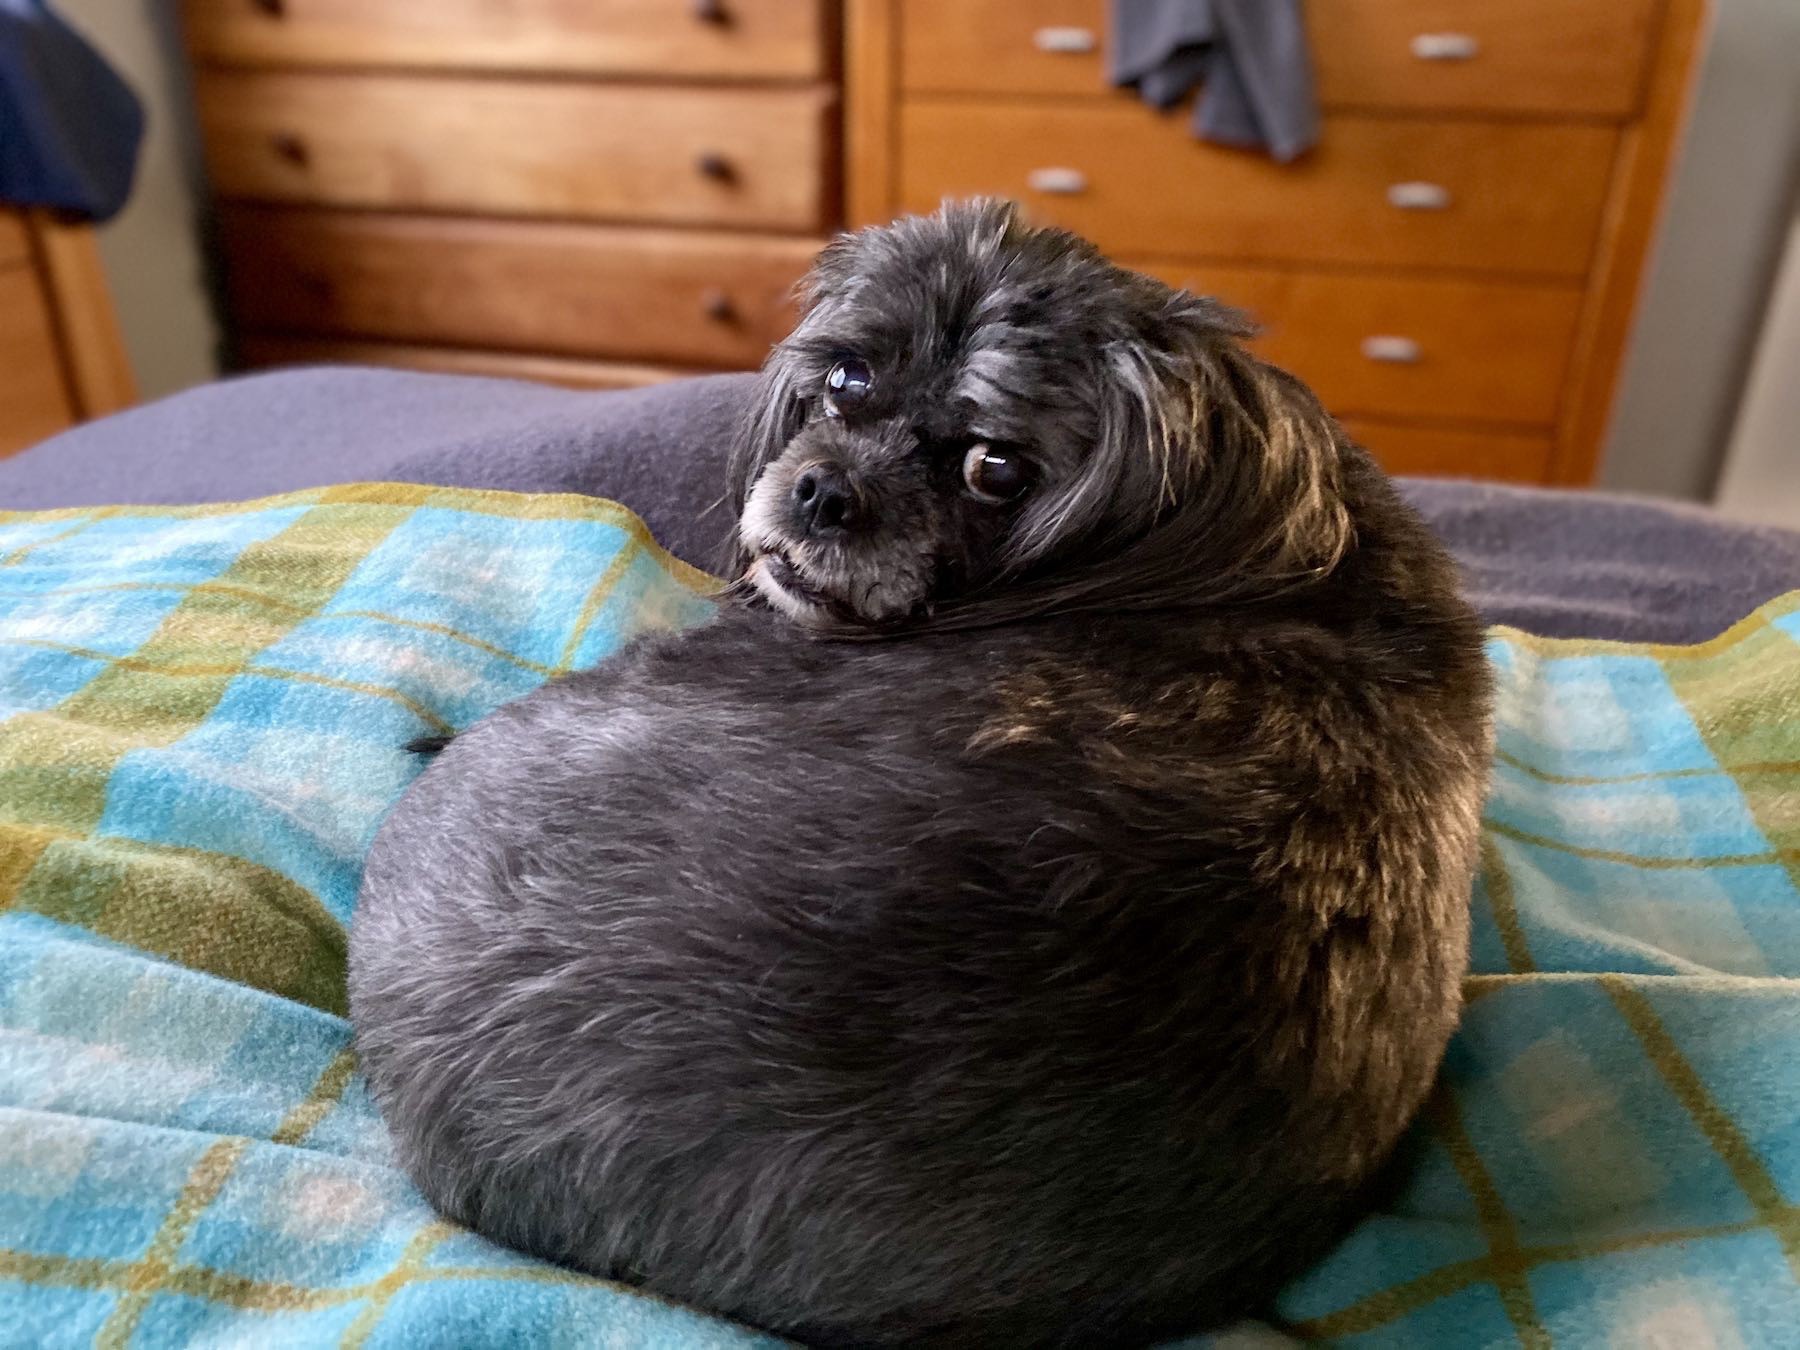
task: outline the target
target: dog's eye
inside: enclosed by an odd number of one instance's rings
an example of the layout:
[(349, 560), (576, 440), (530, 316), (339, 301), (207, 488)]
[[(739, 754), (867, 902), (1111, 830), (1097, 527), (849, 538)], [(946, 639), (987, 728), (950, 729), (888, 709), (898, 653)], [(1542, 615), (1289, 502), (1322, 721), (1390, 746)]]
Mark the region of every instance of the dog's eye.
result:
[(968, 450), (963, 460), (963, 479), (970, 493), (983, 502), (998, 504), (1012, 500), (1024, 492), (1030, 483), (1029, 467), (1023, 457), (1015, 452), (977, 443)]
[(866, 402), (872, 390), (874, 376), (868, 366), (860, 360), (852, 357), (835, 363), (827, 375), (824, 403), (827, 416), (840, 416), (857, 410)]

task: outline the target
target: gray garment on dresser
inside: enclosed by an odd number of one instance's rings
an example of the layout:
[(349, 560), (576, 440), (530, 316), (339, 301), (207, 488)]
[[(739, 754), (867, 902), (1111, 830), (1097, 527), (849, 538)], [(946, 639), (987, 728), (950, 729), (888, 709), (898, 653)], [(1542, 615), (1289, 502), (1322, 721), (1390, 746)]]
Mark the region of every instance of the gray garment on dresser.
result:
[(1235, 147), (1264, 148), (1278, 161), (1290, 161), (1317, 143), (1319, 122), (1301, 0), (1111, 0), (1111, 78), (1115, 85), (1134, 85), (1146, 101), (1162, 109), (1173, 105), (1199, 84), (1201, 91), (1193, 117), (1194, 131), (1206, 140)]

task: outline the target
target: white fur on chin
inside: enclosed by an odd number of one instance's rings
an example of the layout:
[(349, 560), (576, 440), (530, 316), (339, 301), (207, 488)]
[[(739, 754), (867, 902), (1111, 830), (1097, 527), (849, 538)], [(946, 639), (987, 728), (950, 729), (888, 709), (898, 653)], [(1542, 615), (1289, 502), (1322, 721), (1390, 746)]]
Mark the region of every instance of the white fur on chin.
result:
[(746, 578), (770, 604), (796, 622), (807, 625), (817, 625), (825, 615), (821, 607), (808, 600), (792, 594), (780, 586), (770, 573), (764, 557), (757, 557), (746, 573)]

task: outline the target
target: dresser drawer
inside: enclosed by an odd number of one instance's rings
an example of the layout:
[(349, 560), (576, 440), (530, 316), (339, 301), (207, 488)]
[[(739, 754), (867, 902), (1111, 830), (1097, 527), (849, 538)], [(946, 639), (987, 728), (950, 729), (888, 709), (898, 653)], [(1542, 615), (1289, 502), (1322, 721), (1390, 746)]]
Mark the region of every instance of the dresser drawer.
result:
[(931, 211), (944, 197), (988, 193), (1020, 199), (1036, 219), (1067, 226), (1114, 254), (1453, 268), (1581, 277), (1589, 266), (1619, 133), (1605, 126), (1342, 116), (1329, 121), (1322, 146), (1297, 164), (1277, 165), (1263, 155), (1198, 143), (1182, 117), (1161, 115), (1130, 103), (1084, 101), (1068, 106), (994, 100), (919, 98), (902, 102), (899, 119), (899, 199), (904, 210)]
[(685, 0), (526, 0), (284, 0), (184, 0), (185, 20), (191, 50), (201, 59), (234, 63), (336, 66), (395, 66), (661, 75), (714, 78), (807, 79), (829, 74), (832, 7), (827, 0), (721, 0), (712, 6)]
[(255, 330), (734, 368), (754, 367), (793, 324), (792, 287), (809, 266), (819, 241), (541, 223), (468, 221), (238, 207), (224, 212), (221, 224), (229, 302), (240, 327)]
[(0, 268), (28, 262), (30, 255), (30, 246), (23, 220), (17, 212), (0, 209)]
[(1551, 482), (1553, 439), (1546, 433), (1517, 433), (1400, 423), (1370, 418), (1342, 418), (1345, 430), (1371, 453), (1390, 474), (1474, 478), (1539, 484)]
[(62, 372), (51, 318), (35, 271), (16, 261), (9, 265), (0, 264), (0, 455), (11, 454), (69, 426), (77, 418)]
[(1262, 329), (1254, 344), (1262, 357), (1301, 376), (1335, 414), (1373, 414), (1548, 425), (1556, 418), (1583, 295), (1576, 287), (1250, 268), (1191, 267), (1151, 263), (1141, 268), (1176, 286), (1218, 298), (1248, 312)]
[(324, 338), (300, 338), (251, 334), (242, 337), (235, 343), (237, 358), (248, 367), (284, 367), (322, 365), (370, 366), (531, 381), (584, 389), (617, 389), (641, 387), (696, 373), (677, 368), (526, 354)]
[[(1555, 113), (1623, 117), (1636, 109), (1659, 0), (1398, 0), (1309, 0), (1306, 10), (1320, 101), (1345, 108)], [(1107, 0), (900, 0), (900, 86), (910, 92), (1097, 94), (1107, 91)]]
[(1535, 113), (1628, 118), (1638, 107), (1662, 0), (1384, 0), (1311, 0), (1306, 9), (1320, 100), (1328, 106)]
[(405, 76), (228, 72), (203, 72), (198, 83), (200, 115), (213, 184), (222, 196), (350, 206), (647, 221), (813, 231), (828, 227), (836, 214), (826, 192), (833, 93), (820, 88), (742, 89)]

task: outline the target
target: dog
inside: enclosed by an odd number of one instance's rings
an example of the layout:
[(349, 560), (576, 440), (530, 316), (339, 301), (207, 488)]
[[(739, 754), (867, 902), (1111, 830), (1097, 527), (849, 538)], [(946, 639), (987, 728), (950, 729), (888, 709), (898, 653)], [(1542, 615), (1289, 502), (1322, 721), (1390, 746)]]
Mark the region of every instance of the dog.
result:
[(1250, 355), (1233, 312), (1114, 265), (1072, 234), (1028, 225), (1010, 204), (977, 200), (838, 238), (817, 259), (796, 330), (771, 353), (730, 465), (732, 587), (715, 619), (681, 634), (644, 637), (597, 668), (554, 681), (454, 737), (405, 795), (374, 841), (353, 927), (349, 989), (360, 1059), (405, 1167), (441, 1212), (502, 1243), (817, 1346), (1137, 1345), (1250, 1315), (1338, 1239), (1430, 1088), (1459, 1012), (1478, 822), (1491, 746), (1490, 683), (1479, 631), (1445, 551), (1300, 382)]

